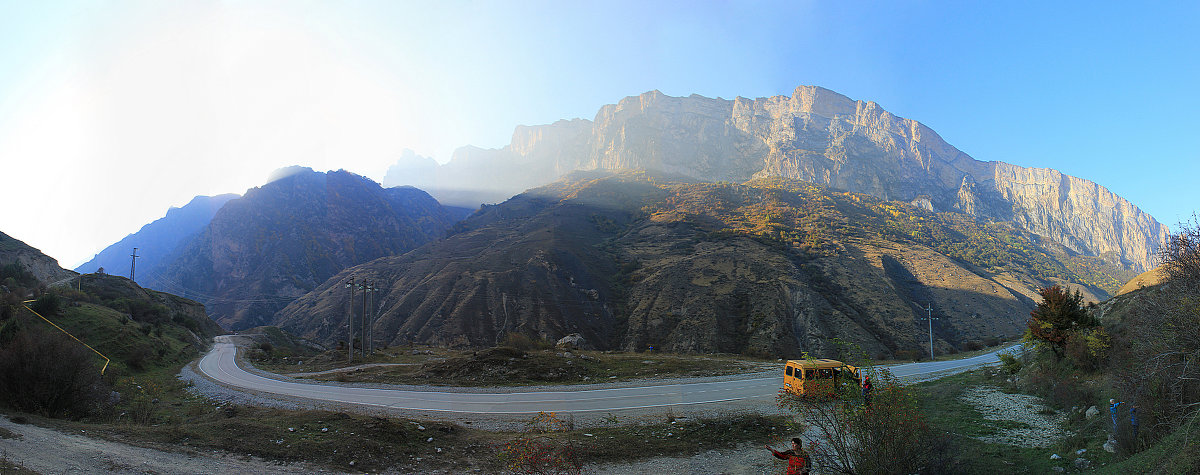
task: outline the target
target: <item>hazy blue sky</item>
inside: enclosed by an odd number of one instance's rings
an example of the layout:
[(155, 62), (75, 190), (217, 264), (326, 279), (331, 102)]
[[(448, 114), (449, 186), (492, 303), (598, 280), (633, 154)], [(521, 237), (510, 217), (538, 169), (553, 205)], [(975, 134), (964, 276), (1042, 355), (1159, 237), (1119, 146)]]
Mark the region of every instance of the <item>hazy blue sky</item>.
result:
[(921, 122), (976, 159), (1052, 168), (1101, 183), (1170, 226), (1191, 215), (1199, 202), (1200, 138), (1200, 2), (944, 2), (906, 1), (884, 2), (595, 2), (531, 1), (488, 2), (132, 1), (0, 1), (0, 229), (72, 266), (198, 194), (239, 193), (263, 183), (271, 170), (296, 163), (320, 170), (343, 168), (378, 180), (406, 147), (444, 162), (458, 146), (503, 147), (516, 125), (548, 123), (561, 118), (592, 117), (601, 105), (657, 88), (667, 94), (732, 98), (790, 94), (797, 85), (819, 85)]

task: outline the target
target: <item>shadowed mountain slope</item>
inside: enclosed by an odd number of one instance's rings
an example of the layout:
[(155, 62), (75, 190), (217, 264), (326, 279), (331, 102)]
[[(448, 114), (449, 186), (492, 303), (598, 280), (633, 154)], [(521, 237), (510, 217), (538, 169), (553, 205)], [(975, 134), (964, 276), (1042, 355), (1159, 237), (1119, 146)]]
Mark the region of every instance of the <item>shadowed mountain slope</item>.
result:
[[(484, 208), (456, 226), (450, 236), (407, 253), (346, 269), (276, 315), (277, 325), (302, 336), (330, 343), (345, 339), (349, 292), (343, 286), (351, 277), (379, 282), (384, 291), (375, 298), (379, 317), (373, 326), (378, 344), (427, 343), (454, 346), (492, 346), (511, 331), (549, 339), (580, 332), (592, 347), (798, 356), (802, 350), (824, 355), (836, 350), (835, 338), (854, 343), (875, 356), (927, 351), (923, 306), (933, 301), (935, 344), (944, 352), (980, 339), (1021, 334), (1038, 287), (1053, 283), (1074, 284), (1092, 301), (1108, 295), (1096, 282), (1123, 282), (1120, 270), (1098, 259), (1074, 255), (1066, 248), (1005, 223), (980, 223), (964, 213), (931, 213), (910, 204), (832, 190), (796, 180), (763, 177), (740, 184), (702, 182), (684, 177), (638, 172), (577, 172), (559, 181)], [(361, 318), (361, 293), (354, 306), (355, 318)]]
[(227, 202), (238, 197), (235, 193), (215, 196), (197, 196), (182, 208), (170, 208), (164, 217), (147, 224), (136, 232), (105, 248), (92, 259), (76, 268), (77, 272), (93, 272), (102, 267), (107, 274), (129, 276), (132, 262), (130, 255), (136, 247), (138, 256), (136, 263), (135, 280), (141, 285), (148, 285), (155, 280), (162, 267), (173, 257), (177, 247), (206, 227), (218, 210)]
[(225, 328), (237, 330), (271, 323), (270, 317), (293, 299), (303, 295), (346, 267), (389, 255), (400, 254), (443, 235), (453, 223), (453, 216), (428, 194), (412, 187), (383, 188), (369, 179), (344, 171), (322, 173), (296, 168), (280, 178), (228, 202), (213, 217), (208, 226), (180, 248), (178, 254), (151, 285), (204, 303), (210, 315)]

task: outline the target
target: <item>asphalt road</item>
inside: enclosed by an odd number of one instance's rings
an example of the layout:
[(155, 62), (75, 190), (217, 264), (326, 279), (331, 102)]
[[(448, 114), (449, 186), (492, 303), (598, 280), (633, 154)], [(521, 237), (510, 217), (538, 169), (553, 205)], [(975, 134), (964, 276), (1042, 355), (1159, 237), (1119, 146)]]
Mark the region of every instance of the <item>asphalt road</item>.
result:
[[(678, 384), (647, 384), (641, 386), (597, 389), (580, 386), (573, 389), (502, 393), (460, 392), (365, 388), (274, 379), (244, 371), (236, 362), (236, 346), (225, 336), (218, 337), (213, 349), (200, 360), (198, 367), (201, 374), (225, 385), (254, 392), (320, 401), (371, 406), (393, 410), (402, 410), (468, 414), (529, 414), (541, 411), (567, 413), (610, 412), (677, 406), (710, 405), (755, 399), (771, 404), (782, 384), (782, 375), (718, 381), (701, 381)], [(967, 359), (906, 364), (887, 367), (894, 375), (906, 380), (923, 380), (998, 362), (998, 354), (1008, 348)]]

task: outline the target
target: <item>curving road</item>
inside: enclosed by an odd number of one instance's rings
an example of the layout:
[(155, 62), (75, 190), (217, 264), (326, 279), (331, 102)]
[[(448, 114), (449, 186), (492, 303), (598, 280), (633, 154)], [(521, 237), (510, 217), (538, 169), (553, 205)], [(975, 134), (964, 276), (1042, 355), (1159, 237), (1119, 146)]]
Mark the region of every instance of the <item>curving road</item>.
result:
[[(528, 414), (542, 411), (572, 413), (595, 412), (612, 412), (674, 406), (716, 404), (760, 398), (767, 404), (777, 394), (782, 382), (782, 375), (750, 377), (742, 379), (597, 389), (586, 388), (504, 393), (486, 393), (367, 388), (273, 379), (248, 372), (237, 365), (236, 347), (227, 336), (219, 336), (212, 350), (199, 361), (198, 368), (201, 374), (222, 384), (242, 390), (326, 402), (353, 404), (398, 410), (472, 414)], [(1011, 347), (968, 359), (897, 365), (888, 367), (894, 375), (907, 380), (927, 379), (998, 362), (998, 353), (1019, 347)]]

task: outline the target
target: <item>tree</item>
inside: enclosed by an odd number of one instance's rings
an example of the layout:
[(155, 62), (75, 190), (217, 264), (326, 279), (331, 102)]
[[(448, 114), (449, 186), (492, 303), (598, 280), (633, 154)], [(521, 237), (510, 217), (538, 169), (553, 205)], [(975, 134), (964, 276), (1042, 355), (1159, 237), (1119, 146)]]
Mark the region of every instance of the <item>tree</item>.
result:
[(1170, 236), (1158, 252), (1161, 270), (1167, 274), (1170, 280), (1194, 284), (1200, 281), (1200, 217), (1194, 214), (1191, 223), (1181, 223), (1179, 232)]
[(1078, 290), (1072, 293), (1056, 284), (1041, 290), (1043, 299), (1031, 313), (1028, 328), (1027, 338), (1048, 344), (1056, 356), (1062, 357), (1064, 348), (1073, 334), (1083, 329), (1088, 329), (1098, 326), (1098, 321), (1088, 313), (1082, 304), (1082, 295)]

